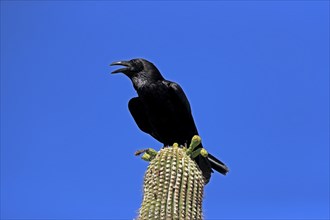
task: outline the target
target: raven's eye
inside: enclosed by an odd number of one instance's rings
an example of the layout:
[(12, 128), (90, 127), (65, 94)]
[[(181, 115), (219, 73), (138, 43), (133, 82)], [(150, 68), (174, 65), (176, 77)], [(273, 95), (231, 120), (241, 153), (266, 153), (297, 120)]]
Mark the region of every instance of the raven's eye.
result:
[(133, 62), (135, 66), (136, 70), (141, 71), (143, 69), (143, 65), (141, 61), (137, 60), (133, 60)]

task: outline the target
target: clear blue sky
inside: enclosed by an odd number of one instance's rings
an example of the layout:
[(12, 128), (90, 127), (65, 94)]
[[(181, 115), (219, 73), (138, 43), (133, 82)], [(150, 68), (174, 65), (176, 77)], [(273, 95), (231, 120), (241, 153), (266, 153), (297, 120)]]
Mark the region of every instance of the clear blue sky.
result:
[(111, 75), (112, 68), (108, 66), (112, 61), (142, 57), (155, 63), (167, 79), (180, 83), (189, 98), (197, 126), (207, 150), (227, 163), (231, 170), (226, 178), (215, 173), (205, 190), (204, 213), (206, 219), (317, 219), (329, 219), (329, 1), (250, 1), (174, 2), (54, 1), (1, 1), (1, 219), (25, 218), (36, 219), (131, 219), (135, 217), (141, 202), (143, 176), (148, 164), (133, 155), (135, 150), (148, 147), (160, 148), (160, 144), (138, 129), (128, 111), (127, 102), (135, 93), (130, 81), (123, 75)]

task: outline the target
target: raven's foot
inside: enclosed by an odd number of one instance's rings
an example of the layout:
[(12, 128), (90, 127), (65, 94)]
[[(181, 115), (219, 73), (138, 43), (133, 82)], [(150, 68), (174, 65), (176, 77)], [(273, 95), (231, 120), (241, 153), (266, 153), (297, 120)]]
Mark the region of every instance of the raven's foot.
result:
[(135, 156), (139, 156), (140, 154), (144, 153), (141, 158), (142, 159), (146, 161), (150, 161), (155, 158), (158, 153), (157, 151), (151, 148), (149, 148), (147, 149), (139, 150), (135, 152)]

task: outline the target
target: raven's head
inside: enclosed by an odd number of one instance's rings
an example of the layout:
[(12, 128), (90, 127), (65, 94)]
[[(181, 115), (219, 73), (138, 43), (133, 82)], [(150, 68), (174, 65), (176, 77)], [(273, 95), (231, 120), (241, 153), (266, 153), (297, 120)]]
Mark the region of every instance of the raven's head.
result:
[(140, 58), (136, 59), (134, 59), (127, 61), (119, 61), (111, 63), (110, 66), (118, 65), (123, 66), (125, 67), (112, 71), (112, 74), (119, 73), (123, 73), (130, 78), (138, 78), (159, 79), (163, 79), (159, 71), (154, 64), (144, 59)]

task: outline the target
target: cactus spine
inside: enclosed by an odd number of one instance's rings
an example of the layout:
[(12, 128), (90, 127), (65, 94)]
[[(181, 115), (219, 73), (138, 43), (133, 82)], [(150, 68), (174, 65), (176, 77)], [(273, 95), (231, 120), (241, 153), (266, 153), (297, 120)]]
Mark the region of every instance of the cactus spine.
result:
[(202, 219), (202, 202), (204, 187), (204, 178), (197, 164), (190, 157), (193, 149), (191, 147), (187, 149), (177, 147), (177, 144), (173, 144), (173, 147), (164, 148), (150, 158), (150, 163), (145, 175), (143, 190), (144, 193), (142, 205), (139, 211), (139, 220), (160, 219)]

